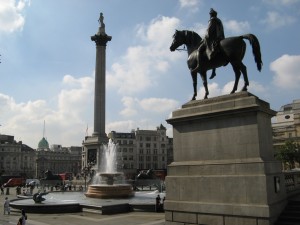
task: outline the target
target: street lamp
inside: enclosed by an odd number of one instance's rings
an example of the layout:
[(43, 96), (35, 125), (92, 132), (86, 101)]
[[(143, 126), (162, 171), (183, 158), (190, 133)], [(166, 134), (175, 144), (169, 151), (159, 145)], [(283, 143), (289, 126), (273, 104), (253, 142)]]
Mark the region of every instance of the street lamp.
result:
[(88, 165), (83, 168), (82, 171), (82, 175), (84, 176), (85, 184), (85, 190), (87, 189), (86, 186), (87, 188), (87, 184), (86, 180), (88, 175), (91, 176), (91, 173), (94, 171), (90, 169), (92, 168), (94, 164), (92, 163), (88, 163)]

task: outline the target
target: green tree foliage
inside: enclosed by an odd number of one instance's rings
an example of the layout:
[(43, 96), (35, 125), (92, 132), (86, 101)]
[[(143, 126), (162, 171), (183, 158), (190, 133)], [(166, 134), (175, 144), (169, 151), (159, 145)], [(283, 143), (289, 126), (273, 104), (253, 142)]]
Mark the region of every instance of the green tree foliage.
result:
[(296, 162), (300, 163), (300, 148), (299, 144), (295, 143), (292, 141), (286, 141), (284, 145), (280, 146), (277, 150), (275, 154), (275, 158), (281, 161), (290, 169), (296, 168), (295, 167), (295, 162)]

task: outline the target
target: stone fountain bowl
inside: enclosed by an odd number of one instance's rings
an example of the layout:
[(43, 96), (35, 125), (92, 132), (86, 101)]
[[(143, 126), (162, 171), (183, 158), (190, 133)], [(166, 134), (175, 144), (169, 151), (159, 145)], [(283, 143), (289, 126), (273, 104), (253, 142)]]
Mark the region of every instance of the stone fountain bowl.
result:
[(99, 184), (93, 184), (95, 185), (90, 185), (88, 186), (88, 190), (85, 194), (85, 196), (92, 198), (125, 198), (132, 197), (134, 194), (132, 186), (129, 184), (115, 184), (111, 185)]

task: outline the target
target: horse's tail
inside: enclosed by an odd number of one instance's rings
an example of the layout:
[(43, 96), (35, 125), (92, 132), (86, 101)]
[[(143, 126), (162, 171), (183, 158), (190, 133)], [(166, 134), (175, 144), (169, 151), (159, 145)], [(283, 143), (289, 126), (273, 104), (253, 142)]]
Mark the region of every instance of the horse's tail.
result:
[(243, 37), (241, 38), (248, 40), (252, 46), (252, 50), (256, 64), (257, 64), (257, 68), (260, 72), (261, 71), (263, 63), (262, 62), (261, 56), (260, 45), (258, 40), (256, 36), (252, 34), (246, 34), (241, 36)]

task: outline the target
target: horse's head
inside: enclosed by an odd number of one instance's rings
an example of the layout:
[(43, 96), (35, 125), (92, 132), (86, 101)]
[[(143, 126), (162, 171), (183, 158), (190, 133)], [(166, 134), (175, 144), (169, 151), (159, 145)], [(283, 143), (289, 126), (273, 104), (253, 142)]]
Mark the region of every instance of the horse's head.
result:
[(184, 30), (180, 31), (176, 30), (174, 35), (173, 36), (173, 41), (170, 47), (170, 51), (174, 51), (180, 46), (184, 44), (188, 46), (187, 47), (198, 47), (201, 41), (201, 37), (196, 33), (192, 31)]
[(173, 36), (173, 41), (170, 47), (170, 51), (175, 51), (179, 46), (183, 45), (185, 40), (183, 31), (180, 31), (176, 30), (174, 35)]

